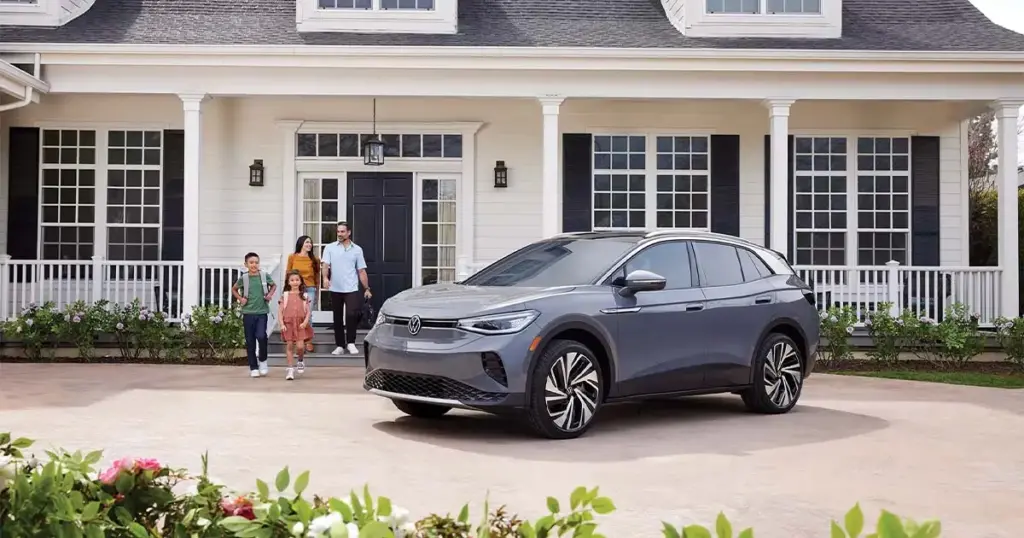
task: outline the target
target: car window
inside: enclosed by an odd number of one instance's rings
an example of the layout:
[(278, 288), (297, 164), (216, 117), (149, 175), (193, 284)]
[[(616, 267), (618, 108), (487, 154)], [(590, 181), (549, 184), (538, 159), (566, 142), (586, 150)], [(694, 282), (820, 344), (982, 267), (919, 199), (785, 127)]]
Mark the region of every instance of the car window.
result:
[(697, 262), (705, 279), (705, 285), (709, 287), (740, 284), (744, 282), (740, 261), (736, 248), (730, 245), (708, 242), (693, 242)]
[(683, 289), (692, 287), (693, 283), (687, 242), (682, 241), (658, 242), (644, 249), (628, 260), (622, 269), (616, 272), (616, 277), (612, 285), (621, 286), (625, 284), (625, 276), (636, 270), (643, 270), (652, 272), (666, 278), (666, 289)]
[(771, 271), (757, 255), (746, 249), (742, 248), (738, 248), (741, 267), (743, 272), (744, 280), (748, 282), (754, 281), (771, 275)]
[(595, 239), (557, 238), (538, 242), (527, 246), (486, 267), (464, 281), (465, 285), (484, 286), (550, 287), (585, 285), (591, 284), (637, 244), (635, 239), (621, 238), (599, 238)]

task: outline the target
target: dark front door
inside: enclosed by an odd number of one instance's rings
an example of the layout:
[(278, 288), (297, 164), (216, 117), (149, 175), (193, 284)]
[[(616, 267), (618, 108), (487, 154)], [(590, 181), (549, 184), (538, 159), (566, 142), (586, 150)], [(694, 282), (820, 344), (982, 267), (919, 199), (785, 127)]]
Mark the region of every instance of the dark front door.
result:
[(347, 174), (348, 219), (352, 229), (354, 242), (363, 249), (367, 265), (367, 275), (373, 294), (372, 304), (378, 310), (385, 300), (412, 286), (413, 173), (402, 173), (359, 172)]

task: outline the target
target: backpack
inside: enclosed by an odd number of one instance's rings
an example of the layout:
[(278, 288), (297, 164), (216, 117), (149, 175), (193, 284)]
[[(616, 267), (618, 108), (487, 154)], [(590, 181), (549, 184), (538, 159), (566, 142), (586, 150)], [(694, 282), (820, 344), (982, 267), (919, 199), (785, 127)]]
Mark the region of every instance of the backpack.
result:
[[(242, 296), (248, 299), (249, 295), (250, 276), (247, 271), (242, 275), (243, 285), (243, 292)], [(267, 275), (264, 271), (260, 270), (259, 274), (264, 297), (269, 290), (267, 279)]]

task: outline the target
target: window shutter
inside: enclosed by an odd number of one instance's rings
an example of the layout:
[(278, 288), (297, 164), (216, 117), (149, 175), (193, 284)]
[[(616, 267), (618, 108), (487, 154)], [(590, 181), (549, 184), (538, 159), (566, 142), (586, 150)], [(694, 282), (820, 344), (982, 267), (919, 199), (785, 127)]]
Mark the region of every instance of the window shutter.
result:
[(163, 134), (164, 140), (162, 191), (163, 204), (162, 217), (161, 259), (165, 261), (183, 261), (184, 162), (184, 130), (165, 130)]
[(593, 183), (592, 168), (592, 134), (573, 134), (567, 133), (563, 135), (562, 176), (563, 183), (562, 204), (562, 232), (592, 231), (592, 187)]
[(740, 137), (736, 135), (712, 135), (710, 142), (710, 165), (711, 231), (736, 236), (740, 236)]
[(9, 132), (8, 171), (9, 199), (8, 205), (7, 252), (13, 259), (24, 260), (33, 260), (38, 258), (39, 238), (39, 223), (40, 201), (39, 196), (40, 184), (40, 128), (11, 127)]

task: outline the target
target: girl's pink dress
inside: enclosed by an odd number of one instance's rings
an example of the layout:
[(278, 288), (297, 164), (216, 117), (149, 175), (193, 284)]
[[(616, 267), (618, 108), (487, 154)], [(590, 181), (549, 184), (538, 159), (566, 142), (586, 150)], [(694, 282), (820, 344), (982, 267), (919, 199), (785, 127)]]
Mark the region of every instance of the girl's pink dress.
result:
[(281, 320), (278, 322), (284, 325), (285, 329), (281, 333), (282, 339), (286, 342), (295, 342), (312, 340), (313, 336), (312, 324), (304, 329), (300, 329), (300, 325), (305, 319), (309, 307), (309, 303), (303, 300), (299, 294), (290, 294), (287, 301), (282, 297), (281, 302), (284, 306)]

